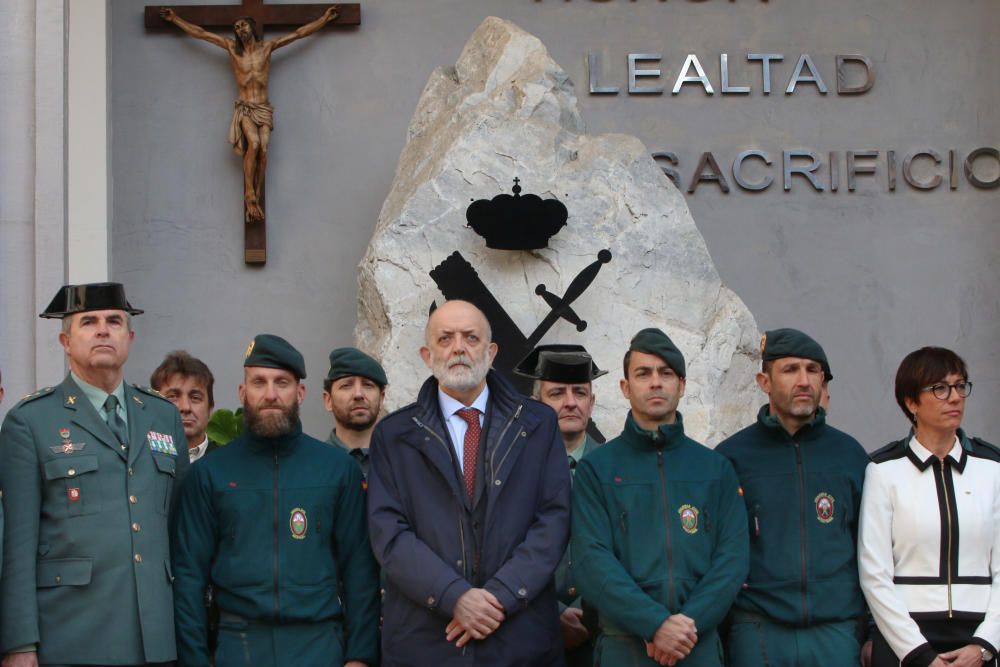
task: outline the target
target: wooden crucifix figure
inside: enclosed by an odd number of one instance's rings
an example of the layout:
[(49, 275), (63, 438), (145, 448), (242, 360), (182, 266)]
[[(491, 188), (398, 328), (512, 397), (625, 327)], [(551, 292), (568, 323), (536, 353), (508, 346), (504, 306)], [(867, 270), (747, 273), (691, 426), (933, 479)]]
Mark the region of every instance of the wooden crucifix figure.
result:
[[(229, 140), (236, 152), (242, 156), (244, 181), (244, 221), (246, 228), (245, 262), (263, 264), (266, 260), (264, 188), (268, 146), (273, 125), (273, 110), (268, 97), (270, 59), (273, 51), (316, 32), (340, 16), (339, 6), (305, 5), (264, 6), (261, 0), (244, 0), (244, 5), (219, 7), (183, 7), (177, 11), (169, 7), (146, 7), (146, 21), (149, 28), (151, 9), (162, 20), (173, 24), (189, 35), (224, 49), (229, 54), (238, 87), (238, 95), (229, 131)], [(246, 9), (259, 14), (261, 19), (272, 25), (294, 25), (295, 19), (312, 14), (313, 18), (285, 35), (269, 40), (262, 40), (263, 28), (252, 15), (238, 16), (232, 20), (233, 38), (226, 38), (210, 32), (203, 27), (178, 15), (179, 10), (189, 14), (194, 10), (201, 10), (199, 18), (209, 19), (206, 23), (217, 26), (220, 10), (225, 14)], [(343, 22), (360, 23), (358, 5), (349, 5), (353, 20)], [(282, 10), (291, 11), (291, 16), (282, 16)], [(323, 12), (315, 16), (317, 8)]]

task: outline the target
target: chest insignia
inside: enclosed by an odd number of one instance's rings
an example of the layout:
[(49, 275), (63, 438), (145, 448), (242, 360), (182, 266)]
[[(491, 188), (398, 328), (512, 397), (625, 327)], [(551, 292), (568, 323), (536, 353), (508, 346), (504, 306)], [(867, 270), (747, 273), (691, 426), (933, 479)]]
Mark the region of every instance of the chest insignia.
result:
[(835, 500), (833, 496), (825, 492), (821, 492), (814, 499), (818, 521), (825, 524), (832, 522), (834, 518), (835, 506)]
[(304, 509), (300, 508), (294, 508), (291, 512), (289, 524), (292, 538), (301, 540), (306, 537), (308, 525), (306, 513)]
[(86, 443), (72, 443), (67, 440), (67, 441), (60, 445), (49, 446), (51, 451), (56, 454), (71, 454), (77, 451), (81, 451), (86, 447)]
[(59, 435), (62, 440), (67, 441), (70, 439), (70, 431), (68, 427), (63, 427), (59, 429)]
[(177, 451), (171, 435), (151, 431), (147, 433), (147, 439), (150, 449), (154, 452), (168, 454), (172, 456), (177, 456)]
[(699, 510), (695, 507), (689, 504), (684, 504), (677, 510), (680, 517), (681, 525), (684, 531), (690, 534), (695, 534), (698, 530), (698, 524)]
[(69, 502), (79, 502), (81, 499), (81, 493), (79, 487), (72, 487), (67, 490), (67, 495)]

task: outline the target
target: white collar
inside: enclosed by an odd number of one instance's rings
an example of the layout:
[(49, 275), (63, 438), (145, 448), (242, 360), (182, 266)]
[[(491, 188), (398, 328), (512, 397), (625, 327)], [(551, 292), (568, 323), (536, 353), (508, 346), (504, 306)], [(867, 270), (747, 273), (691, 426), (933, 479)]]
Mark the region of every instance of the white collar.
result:
[(439, 404), (443, 417), (447, 420), (459, 410), (468, 407), (475, 408), (485, 415), (489, 393), (488, 386), (484, 385), (483, 389), (473, 402), (468, 406), (448, 395), (438, 388), (438, 398)]
[(209, 440), (207, 434), (203, 441), (197, 446), (188, 450), (189, 452), (190, 462), (193, 463), (202, 457), (207, 450)]

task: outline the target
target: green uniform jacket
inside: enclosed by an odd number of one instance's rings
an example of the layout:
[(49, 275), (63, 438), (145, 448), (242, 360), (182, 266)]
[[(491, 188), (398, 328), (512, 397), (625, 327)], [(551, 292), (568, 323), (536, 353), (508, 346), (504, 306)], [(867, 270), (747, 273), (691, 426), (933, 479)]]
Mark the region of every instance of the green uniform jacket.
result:
[(675, 424), (662, 426), (655, 434), (640, 430), (629, 413), (623, 433), (588, 456), (578, 465), (573, 485), (572, 546), (575, 559), (574, 570), (582, 596), (599, 611), (605, 633), (632, 635), (648, 641), (667, 617), (679, 612), (693, 619), (700, 635), (710, 633), (723, 620), (748, 572), (748, 553), (745, 510), (738, 494), (738, 479), (727, 459), (685, 436), (680, 413)]
[(859, 511), (868, 454), (854, 438), (826, 424), (822, 408), (813, 420), (791, 436), (764, 404), (759, 413), (757, 422), (723, 441), (715, 450), (731, 460), (739, 476), (750, 523), (750, 575), (735, 604), (738, 608), (764, 615), (784, 624), (801, 627), (858, 618), (866, 612), (858, 577), (856, 547)]
[(6, 520), (3, 576), (0, 585), (0, 652), (38, 643), (40, 663), (118, 665), (175, 660), (172, 577), (169, 558), (168, 521), (177, 485), (189, 467), (185, 437), (179, 415), (173, 404), (147, 389), (124, 386), (130, 446), (123, 452), (110, 429), (70, 377), (57, 387), (45, 389), (26, 399), (8, 413), (0, 437), (0, 476)]
[[(205, 588), (211, 583), (220, 611), (275, 628), (302, 623), (340, 621), (347, 629), (343, 660), (360, 660), (370, 665), (378, 664), (379, 593), (378, 570), (368, 542), (363, 481), (360, 467), (343, 451), (303, 434), (299, 423), (290, 435), (278, 438), (262, 438), (247, 433), (197, 463), (182, 490), (178, 505), (173, 554), (177, 576), (176, 605), (179, 661), (186, 667), (209, 666)], [(325, 664), (321, 655), (303, 664)], [(257, 656), (250, 656), (252, 664), (266, 664)]]
[(332, 429), (328, 437), (327, 442), (339, 448), (357, 462), (361, 469), (363, 477), (367, 480), (369, 468), (370, 457), (368, 448), (353, 449), (349, 447), (341, 440), (337, 437), (335, 429)]
[[(568, 606), (580, 607), (580, 598), (573, 573), (573, 560), (571, 555), (572, 551), (568, 546), (566, 551), (555, 572), (555, 582), (557, 593), (559, 597), (559, 607), (561, 612)], [(582, 446), (583, 450), (581, 456), (585, 457), (602, 445), (587, 435)], [(575, 469), (571, 469), (571, 473), (575, 476)]]

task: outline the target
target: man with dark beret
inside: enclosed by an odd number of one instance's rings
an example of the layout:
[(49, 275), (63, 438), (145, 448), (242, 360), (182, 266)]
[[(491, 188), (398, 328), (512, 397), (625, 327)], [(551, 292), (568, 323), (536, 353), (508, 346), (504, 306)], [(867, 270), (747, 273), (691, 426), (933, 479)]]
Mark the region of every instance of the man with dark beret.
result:
[(631, 407), (622, 434), (582, 459), (574, 479), (571, 547), (574, 555), (574, 573), (584, 599), (599, 610), (601, 633), (594, 660), (603, 665), (680, 665), (684, 667), (722, 667), (722, 649), (718, 629), (747, 574), (748, 565), (747, 522), (735, 470), (725, 458), (686, 436), (678, 403), (686, 388), (685, 358), (665, 333), (652, 327), (636, 333), (625, 356), (620, 387)]
[(6, 519), (0, 601), (0, 646), (4, 667), (44, 665), (170, 665), (176, 658), (168, 524), (172, 514), (176, 489), (189, 467), (181, 418), (173, 405), (153, 391), (123, 382), (123, 370), (135, 335), (130, 318), (143, 312), (130, 306), (121, 283), (94, 283), (63, 286), (40, 317), (63, 320), (59, 338), (68, 358), (69, 374), (58, 386), (44, 388), (25, 398), (7, 414), (0, 436), (0, 483)]
[(342, 347), (334, 350), (329, 355), (330, 369), (323, 383), (323, 400), (326, 410), (333, 414), (335, 422), (327, 441), (345, 451), (358, 462), (366, 479), (369, 465), (369, 445), (373, 428), (379, 416), (384, 397), (387, 380), (384, 369), (374, 358), (353, 347)]
[(769, 400), (761, 408), (756, 422), (723, 441), (716, 450), (730, 460), (738, 473), (750, 522), (750, 574), (736, 601), (730, 620), (728, 655), (733, 667), (815, 667), (859, 664), (861, 650), (860, 631), (865, 625), (866, 608), (858, 580), (856, 545), (859, 512), (867, 454), (857, 440), (827, 424), (820, 403), (824, 387), (833, 377), (825, 352), (818, 342), (799, 330), (785, 328), (766, 332), (761, 341), (762, 368), (756, 381)]
[(378, 665), (378, 572), (369, 546), (364, 513), (365, 499), (361, 471), (345, 452), (303, 434), (298, 409), (305, 395), (303, 357), (291, 344), (276, 335), (257, 335), (245, 351), (244, 382), (238, 387), (247, 428), (243, 435), (196, 464), (180, 495), (173, 551), (179, 660), (186, 667), (209, 666), (205, 588), (211, 584), (220, 612), (218, 645), (214, 665), (363, 667)]
[[(572, 477), (581, 459), (601, 445), (586, 432), (595, 403), (592, 381), (608, 372), (599, 369), (583, 346), (570, 344), (539, 345), (523, 359), (514, 370), (516, 374), (534, 379), (532, 396), (556, 411)], [(556, 590), (559, 596), (560, 622), (568, 667), (586, 667), (593, 664), (593, 647), (595, 638), (585, 624), (582, 603), (573, 575), (571, 549), (567, 549), (555, 573)]]

